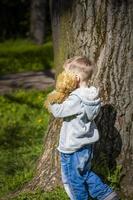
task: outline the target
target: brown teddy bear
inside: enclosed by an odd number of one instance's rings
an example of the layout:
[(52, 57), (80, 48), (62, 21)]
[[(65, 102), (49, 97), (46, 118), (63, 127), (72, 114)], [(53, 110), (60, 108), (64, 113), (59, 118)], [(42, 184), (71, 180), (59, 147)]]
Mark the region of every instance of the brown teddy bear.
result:
[(57, 77), (56, 86), (55, 84), (55, 89), (47, 95), (47, 97), (44, 103), (45, 108), (49, 110), (47, 111), (50, 111), (48, 106), (50, 102), (50, 104), (56, 103), (60, 103), (64, 101), (75, 88), (76, 90), (77, 84), (77, 79), (75, 74), (69, 71), (64, 71), (60, 73)]

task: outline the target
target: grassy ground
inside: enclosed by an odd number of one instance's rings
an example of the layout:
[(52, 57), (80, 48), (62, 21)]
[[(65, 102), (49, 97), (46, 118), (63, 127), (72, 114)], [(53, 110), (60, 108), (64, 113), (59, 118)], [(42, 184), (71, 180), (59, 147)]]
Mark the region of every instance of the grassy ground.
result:
[[(29, 90), (27, 91), (22, 89), (0, 97), (0, 122), (1, 126), (0, 131), (0, 199), (5, 196), (12, 191), (17, 191), (21, 186), (33, 178), (36, 165), (36, 162), (40, 155), (43, 149), (43, 139), (45, 135), (47, 128), (49, 120), (49, 113), (43, 108), (43, 103), (48, 92), (49, 92), (54, 88), (49, 88), (45, 91)], [(18, 39), (16, 40), (10, 40), (0, 43), (0, 75), (11, 73), (23, 72), (30, 71), (38, 71), (53, 68), (53, 48), (51, 42), (47, 42), (43, 45), (37, 46), (27, 39)], [(12, 198), (15, 200), (31, 200), (29, 199), (38, 200), (69, 200), (64, 190), (65, 189), (57, 188), (51, 192), (44, 192), (39, 189), (33, 192), (29, 193), (21, 193), (18, 197)]]
[[(47, 128), (50, 115), (43, 107), (43, 103), (47, 93), (53, 89), (49, 87), (47, 90), (42, 92), (34, 90), (29, 90), (27, 91), (23, 90), (19, 90), (8, 95), (0, 96), (0, 122), (1, 126), (0, 133), (0, 179), (0, 198), (4, 196), (10, 192), (18, 189), (25, 183), (32, 179), (34, 175), (35, 165), (38, 158), (42, 151), (43, 145), (43, 139), (45, 132)], [(64, 190), (65, 189), (58, 188), (51, 192), (44, 192), (39, 189), (33, 192), (29, 193), (22, 193), (18, 196), (12, 199), (15, 200), (69, 200)]]
[(38, 71), (52, 68), (53, 66), (53, 49), (52, 42), (50, 41), (42, 45), (37, 45), (33, 44), (30, 40), (26, 39), (18, 39), (14, 40), (8, 40), (2, 43), (0, 43), (0, 75), (6, 74), (9, 73), (13, 73), (29, 71)]
[[(65, 193), (64, 189), (57, 187), (56, 189), (50, 192), (44, 192), (39, 189), (36, 190), (36, 191), (29, 193), (22, 193), (16, 197), (11, 199), (14, 200), (69, 200), (69, 198), (68, 198), (66, 193)], [(11, 200), (10, 198), (9, 200)]]
[(0, 122), (1, 126), (0, 131), (0, 187), (0, 196), (2, 196), (8, 192), (16, 189), (29, 180), (33, 177), (35, 166), (36, 161), (38, 158), (42, 150), (43, 144), (42, 145), (44, 135), (47, 128), (48, 123), (49, 119), (49, 115), (47, 111), (43, 107), (43, 102), (46, 96), (47, 92), (51, 90), (51, 87), (46, 91), (41, 91), (43, 92), (33, 90), (27, 91), (23, 90), (19, 90), (13, 93), (4, 96), (0, 96)]

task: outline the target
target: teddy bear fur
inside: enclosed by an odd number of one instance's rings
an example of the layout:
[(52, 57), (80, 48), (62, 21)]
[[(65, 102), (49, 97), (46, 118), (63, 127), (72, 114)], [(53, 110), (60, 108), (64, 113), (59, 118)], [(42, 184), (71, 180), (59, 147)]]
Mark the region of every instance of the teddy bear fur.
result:
[(49, 107), (48, 106), (50, 102), (50, 104), (57, 103), (62, 103), (69, 95), (75, 88), (76, 90), (77, 85), (77, 81), (76, 76), (75, 74), (69, 71), (62, 71), (57, 77), (55, 88), (53, 91), (48, 94), (46, 99), (44, 103), (45, 108), (49, 111)]

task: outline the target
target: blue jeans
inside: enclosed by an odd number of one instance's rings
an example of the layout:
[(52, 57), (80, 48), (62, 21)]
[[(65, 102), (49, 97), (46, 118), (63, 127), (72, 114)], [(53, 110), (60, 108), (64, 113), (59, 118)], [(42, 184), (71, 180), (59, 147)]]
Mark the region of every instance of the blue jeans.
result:
[(93, 156), (92, 147), (90, 144), (86, 146), (73, 153), (70, 154), (66, 153), (60, 153), (61, 169), (62, 181), (64, 185), (64, 187), (68, 195), (71, 200), (88, 200), (89, 195), (90, 196), (99, 200), (109, 199), (113, 199), (112, 198), (108, 198), (113, 191), (112, 190), (108, 185), (103, 183), (101, 179), (92, 171), (91, 170), (91, 160)]

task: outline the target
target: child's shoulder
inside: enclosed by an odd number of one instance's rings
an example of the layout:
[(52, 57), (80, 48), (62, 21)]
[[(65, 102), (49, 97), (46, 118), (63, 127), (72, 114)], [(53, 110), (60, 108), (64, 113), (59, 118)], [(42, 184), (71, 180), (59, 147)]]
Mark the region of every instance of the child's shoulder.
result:
[(69, 96), (73, 96), (73, 100), (74, 98), (77, 102), (77, 100), (81, 101), (82, 100), (81, 95), (81, 88), (76, 88), (76, 89), (72, 91), (69, 95)]
[(78, 95), (79, 97), (80, 91), (82, 89), (79, 88), (77, 88), (71, 92), (70, 95)]
[(80, 89), (81, 88), (77, 88), (75, 89), (70, 93), (72, 94), (77, 93)]
[(80, 95), (85, 92), (86, 93), (87, 92), (89, 88), (87, 87), (81, 87), (77, 88), (71, 92), (71, 94)]
[(77, 88), (71, 92), (71, 95), (75, 95), (79, 97), (79, 99), (80, 97), (82, 101), (84, 98), (84, 100), (88, 100), (91, 101), (89, 100), (93, 101), (97, 99), (99, 99), (99, 88), (93, 87), (95, 86), (92, 86), (88, 87), (81, 87)]

